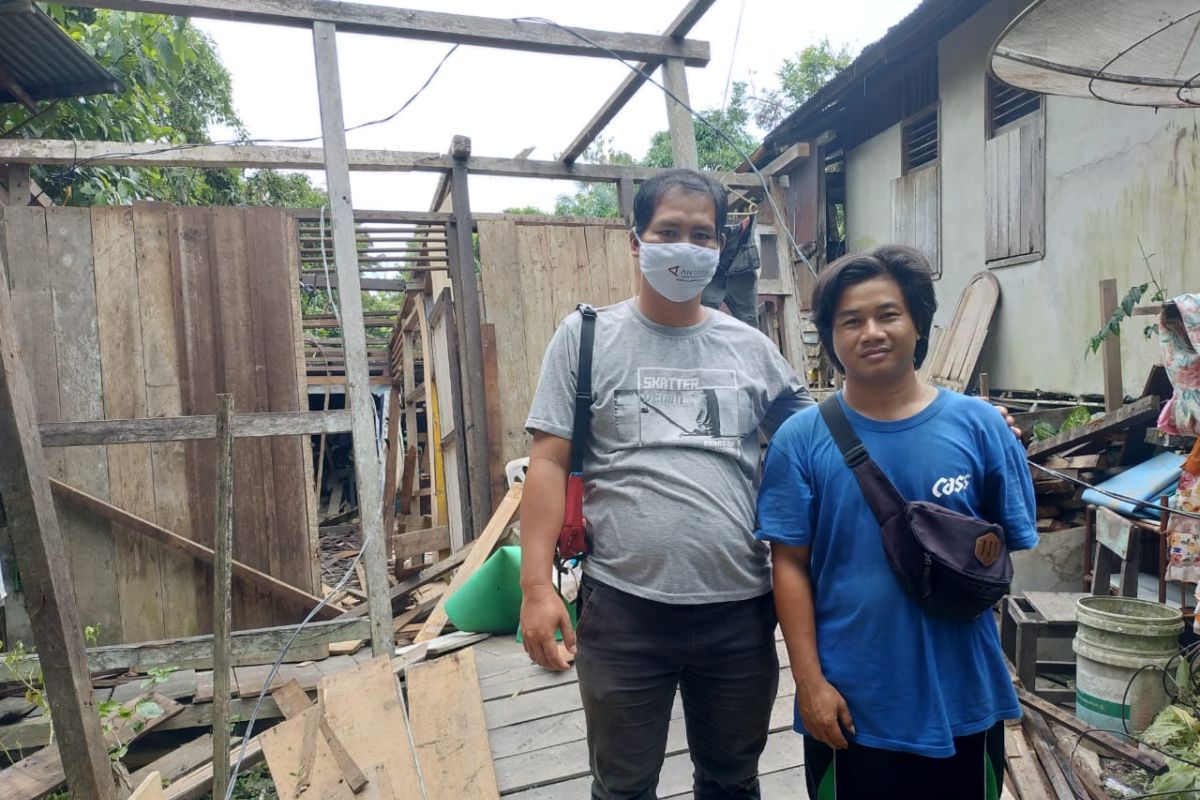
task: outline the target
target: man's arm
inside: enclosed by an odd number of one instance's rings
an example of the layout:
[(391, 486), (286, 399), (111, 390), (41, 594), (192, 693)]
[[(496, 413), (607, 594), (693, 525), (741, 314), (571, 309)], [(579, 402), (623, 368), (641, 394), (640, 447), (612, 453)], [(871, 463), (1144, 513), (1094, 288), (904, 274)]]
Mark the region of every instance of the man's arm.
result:
[(797, 705), (805, 730), (816, 739), (835, 749), (847, 748), (848, 744), (839, 724), (852, 734), (855, 729), (844, 697), (824, 678), (817, 652), (814, 606), (810, 570), (811, 546), (788, 546), (773, 541), (772, 556), (775, 606), (789, 656), (796, 687)]
[(565, 514), (565, 498), (571, 446), (570, 440), (542, 432), (535, 432), (523, 494), (521, 510), (521, 582), (522, 593), (521, 624), (524, 648), (533, 661), (548, 669), (563, 671), (570, 666), (558, 650), (554, 632), (561, 630), (564, 644), (570, 652), (574, 653), (575, 637), (569, 614), (552, 581), (554, 552)]

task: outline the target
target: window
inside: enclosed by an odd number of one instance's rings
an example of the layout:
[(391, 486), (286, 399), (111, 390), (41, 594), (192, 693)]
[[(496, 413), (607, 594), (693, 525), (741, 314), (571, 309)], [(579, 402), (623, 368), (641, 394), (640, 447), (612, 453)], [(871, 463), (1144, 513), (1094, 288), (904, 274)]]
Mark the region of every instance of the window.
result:
[(998, 81), (990, 75), (987, 78), (988, 138), (993, 138), (1005, 128), (1011, 124), (1031, 115), (1039, 113), (1041, 109), (1041, 95), (1012, 87)]
[(907, 173), (937, 160), (939, 152), (938, 110), (935, 106), (916, 114), (905, 123), (902, 130), (903, 164), (903, 172)]
[(988, 267), (1003, 267), (1043, 259), (1045, 248), (1045, 129), (1042, 96), (1010, 87), (997, 81), (989, 75), (986, 79), (987, 107), (984, 171), (985, 195), (985, 251)]

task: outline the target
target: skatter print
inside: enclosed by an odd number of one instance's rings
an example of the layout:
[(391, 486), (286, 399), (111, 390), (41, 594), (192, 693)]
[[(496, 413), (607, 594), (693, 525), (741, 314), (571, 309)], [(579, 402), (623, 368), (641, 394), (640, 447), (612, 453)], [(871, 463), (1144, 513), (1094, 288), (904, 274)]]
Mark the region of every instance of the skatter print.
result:
[(619, 437), (632, 446), (687, 445), (706, 448), (733, 449), (740, 447), (742, 430), (736, 372), (729, 370), (681, 370), (665, 368), (640, 368), (637, 375), (637, 388), (616, 390), (614, 400), (615, 423)]

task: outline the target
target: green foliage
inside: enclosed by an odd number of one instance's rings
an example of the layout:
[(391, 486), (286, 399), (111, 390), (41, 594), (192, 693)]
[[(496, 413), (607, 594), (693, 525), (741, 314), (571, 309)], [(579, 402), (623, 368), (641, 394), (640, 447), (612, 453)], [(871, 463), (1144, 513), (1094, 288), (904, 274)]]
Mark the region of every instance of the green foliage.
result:
[(1135, 306), (1141, 299), (1149, 287), (1148, 282), (1131, 287), (1112, 314), (1099, 331), (1090, 338), (1085, 355), (1097, 352), (1109, 336), (1119, 337), (1122, 322), (1131, 315)]
[(519, 207), (512, 207), (503, 209), (503, 214), (516, 215), (548, 216), (549, 213), (535, 206), (523, 206)]
[[(747, 84), (743, 82), (734, 82), (726, 108), (711, 108), (698, 112), (703, 121), (697, 120), (694, 124), (699, 165), (702, 170), (732, 171), (757, 147), (757, 141), (748, 129), (751, 118), (750, 101)], [(649, 151), (642, 162), (642, 166), (662, 168), (674, 166), (670, 138), (668, 131), (659, 131), (652, 137)]]
[[(1163, 749), (1168, 754), (1194, 763), (1200, 761), (1200, 722), (1190, 710), (1178, 705), (1170, 705), (1160, 712), (1152, 723), (1142, 734), (1142, 739), (1150, 744)], [(1200, 789), (1200, 769), (1178, 760), (1168, 759), (1168, 771), (1154, 779), (1149, 791), (1166, 800), (1180, 800), (1193, 797), (1195, 793), (1189, 790)]]
[(835, 76), (849, 65), (853, 58), (848, 45), (843, 44), (835, 48), (827, 36), (799, 51), (794, 58), (785, 58), (776, 75), (781, 87), (766, 92), (756, 98), (755, 122), (763, 129), (773, 129), (789, 114), (807, 101)]
[(1031, 432), (1033, 441), (1038, 442), (1053, 437), (1057, 432), (1054, 426), (1042, 420), (1036, 420), (1033, 425)]
[[(619, 206), (617, 188), (614, 183), (593, 183), (581, 182), (576, 184), (575, 194), (562, 194), (557, 197), (554, 212), (556, 216), (608, 217), (619, 217)], [(637, 164), (636, 160), (629, 154), (612, 148), (611, 140), (601, 137), (584, 152), (580, 160), (584, 163), (632, 166)]]
[[(247, 134), (233, 106), (230, 75), (220, 60), (212, 41), (187, 19), (49, 4), (45, 9), (73, 40), (118, 79), (122, 88), (116, 93), (44, 104), (36, 116), (16, 104), (0, 105), (0, 136), (15, 137), (161, 143), (165, 146), (209, 142), (208, 129), (215, 125), (228, 126), (240, 140)], [(322, 195), (303, 174), (281, 176), (266, 170), (245, 177), (237, 170), (122, 168), (95, 162), (75, 167), (34, 166), (32, 176), (51, 199), (65, 205), (125, 204), (135, 199), (152, 199), (184, 204), (317, 206)]]
[(1091, 415), (1087, 408), (1080, 406), (1073, 410), (1059, 427), (1059, 433), (1066, 432), (1079, 427), (1090, 421)]

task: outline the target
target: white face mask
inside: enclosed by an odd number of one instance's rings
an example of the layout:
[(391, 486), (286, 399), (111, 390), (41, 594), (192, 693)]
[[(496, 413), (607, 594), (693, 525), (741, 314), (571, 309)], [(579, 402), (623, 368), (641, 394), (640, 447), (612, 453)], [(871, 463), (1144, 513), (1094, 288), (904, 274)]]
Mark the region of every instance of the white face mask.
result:
[(720, 257), (720, 250), (687, 243), (644, 243), (634, 230), (634, 235), (639, 244), (639, 260), (641, 273), (653, 289), (668, 300), (675, 302), (687, 302), (698, 296), (708, 284), (715, 273)]

